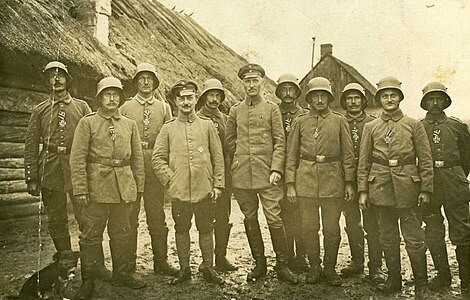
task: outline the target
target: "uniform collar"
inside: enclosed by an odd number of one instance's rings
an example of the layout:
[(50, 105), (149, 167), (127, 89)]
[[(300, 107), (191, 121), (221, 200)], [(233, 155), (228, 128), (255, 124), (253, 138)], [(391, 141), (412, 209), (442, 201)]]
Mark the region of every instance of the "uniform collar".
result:
[(140, 103), (142, 105), (144, 105), (146, 103), (150, 105), (151, 105), (155, 102), (156, 98), (152, 95), (151, 97), (146, 99), (141, 96), (138, 94), (137, 94), (132, 98), (134, 99)]
[(381, 117), (384, 121), (387, 121), (392, 120), (396, 122), (401, 119), (404, 115), (402, 111), (399, 108), (392, 113), (391, 114), (385, 111), (382, 112)]
[(186, 115), (182, 114), (178, 114), (177, 119), (182, 122), (184, 123), (188, 122), (190, 123), (194, 122), (194, 121), (197, 117), (196, 113), (194, 112), (190, 113), (192, 114)]
[(218, 108), (214, 110), (212, 110), (208, 108), (204, 105), (204, 107), (203, 105), (199, 111), (201, 114), (207, 117), (215, 116), (220, 117), (222, 113)]
[(283, 102), (280, 103), (279, 107), (282, 114), (289, 113), (294, 114), (300, 109), (301, 109), (300, 105), (295, 101), (291, 104), (286, 104)]
[(328, 107), (320, 113), (315, 112), (314, 110), (310, 110), (310, 112), (309, 112), (311, 115), (316, 117), (321, 116), (324, 118), (326, 118), (331, 112), (330, 108)]
[(113, 113), (110, 113), (105, 111), (100, 108), (97, 110), (97, 114), (106, 119), (110, 119), (112, 118), (116, 119), (120, 119), (122, 116), (119, 110), (117, 110)]
[(440, 114), (435, 115), (428, 112), (425, 117), (425, 120), (430, 123), (434, 123), (435, 122), (439, 123), (443, 123), (447, 118), (446, 114), (443, 112)]
[(64, 97), (61, 98), (57, 98), (55, 95), (51, 94), (50, 99), (50, 101), (54, 100), (54, 103), (58, 103), (61, 102), (67, 104), (69, 104), (72, 100), (72, 99), (71, 95), (67, 92)]
[(245, 100), (247, 104), (248, 105), (250, 106), (258, 104), (263, 100), (263, 98), (259, 93), (257, 96), (253, 98), (251, 97), (246, 96)]
[(346, 113), (346, 118), (348, 122), (356, 121), (357, 122), (361, 122), (366, 118), (366, 114), (363, 110), (360, 115), (356, 116), (351, 115), (348, 113)]

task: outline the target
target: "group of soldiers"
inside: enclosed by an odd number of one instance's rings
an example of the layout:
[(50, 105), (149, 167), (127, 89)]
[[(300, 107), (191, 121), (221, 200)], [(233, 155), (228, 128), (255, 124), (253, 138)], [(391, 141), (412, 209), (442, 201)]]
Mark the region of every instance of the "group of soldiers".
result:
[[(66, 91), (72, 79), (65, 65), (55, 60), (45, 66), (43, 74), (51, 93), (49, 98), (33, 109), (26, 137), (25, 152), (25, 168), (28, 193), (41, 196), (48, 216), (49, 231), (57, 251), (71, 250), (66, 203), (69, 193), (80, 230), (81, 273), (82, 283), (75, 299), (90, 299), (97, 279), (136, 289), (144, 287), (145, 283), (136, 274), (138, 220), (142, 199), (151, 240), (155, 273), (174, 276), (170, 283), (177, 284), (191, 279), (190, 258), (190, 226), (194, 214), (202, 257), (199, 270), (208, 282), (224, 284), (220, 273), (238, 269), (226, 257), (230, 233), (231, 197), (233, 193), (244, 216), (244, 225), (255, 266), (246, 277), (249, 282), (255, 282), (267, 274), (265, 248), (258, 218), (259, 202), (263, 208), (276, 258), (277, 279), (294, 284), (299, 283), (298, 272), (306, 272), (306, 283), (315, 284), (323, 280), (334, 287), (342, 284), (336, 268), (340, 239), (340, 216), (344, 213), (352, 263), (340, 271), (343, 277), (363, 274), (365, 261), (364, 245), (367, 238), (369, 279), (381, 293), (399, 292), (402, 286), (400, 247), (400, 231), (404, 238), (413, 273), (416, 298), (425, 299), (430, 289), (436, 291), (451, 287), (451, 278), (445, 236), (443, 206), (449, 225), (449, 236), (456, 249), (462, 295), (470, 298), (470, 192), (467, 178), (470, 168), (470, 133), (464, 123), (443, 113), (452, 101), (443, 83), (433, 82), (425, 86), (420, 106), (428, 112), (422, 121), (405, 116), (399, 107), (404, 96), (397, 78), (386, 77), (379, 81), (375, 100), (382, 105), (382, 114), (376, 118), (366, 113), (367, 100), (364, 88), (355, 82), (345, 85), (339, 102), (346, 112), (344, 116), (331, 110), (329, 106), (334, 99), (330, 81), (319, 76), (308, 81), (305, 99), (310, 108), (303, 108), (296, 102), (302, 93), (297, 78), (289, 73), (279, 78), (275, 94), (281, 101), (279, 105), (269, 101), (261, 91), (265, 70), (257, 64), (247, 64), (237, 72), (246, 93), (246, 98), (231, 107), (228, 116), (218, 110), (226, 96), (221, 82), (216, 79), (206, 80), (200, 93), (196, 82), (186, 79), (175, 82), (169, 94), (179, 111), (173, 119), (171, 106), (153, 95), (160, 82), (154, 65), (146, 63), (138, 64), (133, 80), (138, 93), (127, 102), (120, 79), (105, 77), (97, 84), (96, 103), (99, 109), (93, 113), (86, 102), (74, 98)], [(171, 202), (179, 269), (169, 265), (167, 258), (168, 230), (164, 209), (165, 198)], [(105, 267), (102, 243), (106, 226), (108, 230), (112, 262), (112, 272)], [(426, 255), (428, 248), (438, 275), (428, 282)], [(324, 256), (320, 257), (319, 228), (323, 230)], [(383, 257), (387, 266), (387, 274), (382, 269)]]

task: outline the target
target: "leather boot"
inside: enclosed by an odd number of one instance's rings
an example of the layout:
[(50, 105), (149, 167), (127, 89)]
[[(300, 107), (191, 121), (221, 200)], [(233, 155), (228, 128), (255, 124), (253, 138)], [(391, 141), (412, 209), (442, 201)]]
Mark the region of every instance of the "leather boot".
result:
[(247, 282), (254, 282), (261, 278), (265, 276), (267, 271), (266, 258), (264, 252), (264, 246), (258, 220), (248, 220), (244, 220), (245, 229), (252, 255), (255, 261), (255, 266), (252, 270), (247, 276)]
[(97, 246), (96, 251), (96, 259), (95, 274), (97, 279), (100, 279), (106, 282), (111, 282), (112, 280), (112, 272), (106, 268), (104, 261), (104, 255), (102, 243), (101, 243)]
[(227, 224), (223, 226), (216, 224), (214, 231), (215, 239), (215, 261), (216, 269), (221, 272), (230, 271), (234, 271), (238, 269), (237, 267), (232, 264), (227, 260), (226, 255), (227, 247), (232, 226), (232, 224)]
[(414, 278), (415, 290), (420, 289), (425, 291), (428, 289), (427, 264), (427, 259), (425, 251), (426, 251), (424, 247), (421, 251), (412, 252), (408, 251), (408, 256), (409, 256)]
[(321, 266), (320, 251), (320, 245), (318, 233), (314, 233), (314, 235), (310, 237), (303, 239), (303, 244), (308, 255), (309, 260), (310, 264), (310, 269), (307, 274), (306, 279), (306, 283), (314, 284), (319, 282), (323, 271)]
[(206, 281), (217, 284), (223, 284), (224, 281), (217, 273), (213, 268), (214, 245), (213, 236), (212, 232), (203, 234), (199, 232), (199, 244), (203, 260), (199, 268), (199, 270), (203, 275)]
[(461, 290), (461, 294), (464, 299), (470, 299), (470, 245), (457, 245), (456, 250), (456, 255), (459, 267), (459, 274)]
[(276, 254), (276, 268), (277, 276), (279, 280), (294, 284), (298, 284), (299, 280), (290, 270), (288, 266), (287, 253), (287, 246), (284, 228), (283, 227), (279, 228), (275, 228), (269, 227), (272, 242), (274, 251)]
[(161, 274), (174, 276), (178, 273), (178, 269), (177, 269), (169, 264), (167, 258), (167, 246), (168, 228), (167, 227), (161, 234), (151, 235), (151, 239), (152, 249), (154, 257), (154, 272), (157, 274)]
[(53, 242), (57, 252), (60, 252), (66, 250), (71, 250), (71, 244), (70, 237), (66, 237), (64, 238), (53, 238)]
[(189, 232), (177, 233), (175, 235), (176, 245), (180, 267), (180, 269), (173, 279), (169, 282), (172, 284), (178, 284), (187, 281), (191, 279), (191, 272), (189, 263), (190, 253), (190, 237)]
[(349, 245), (351, 253), (351, 263), (346, 267), (341, 270), (341, 272), (344, 277), (348, 277), (359, 274), (362, 274), (364, 270), (364, 235), (361, 227), (359, 226), (353, 230), (349, 228), (345, 228), (348, 238)]
[(388, 294), (395, 293), (400, 291), (402, 286), (401, 267), (400, 250), (400, 246), (398, 245), (390, 249), (384, 250), (385, 257), (386, 263), (388, 270), (388, 275), (387, 280), (383, 283), (377, 285), (377, 290), (384, 294)]
[(339, 247), (340, 241), (340, 237), (337, 237), (336, 239), (328, 241), (329, 240), (324, 239), (324, 265), (323, 274), (328, 284), (334, 286), (340, 286), (342, 283), (341, 279), (336, 271), (337, 258)]
[(95, 285), (94, 282), (94, 272), (96, 259), (95, 255), (97, 246), (93, 245), (87, 245), (80, 243), (80, 250), (81, 272), (82, 284), (79, 289), (77, 293), (74, 297), (74, 300), (85, 300), (90, 299), (93, 293)]
[(378, 284), (386, 282), (386, 276), (382, 268), (383, 253), (381, 245), (379, 240), (379, 236), (375, 235), (367, 234), (366, 236), (368, 248), (368, 259), (369, 257), (368, 266), (369, 272), (368, 277), (373, 283)]
[(433, 260), (434, 266), (437, 271), (437, 276), (431, 279), (429, 283), (429, 288), (433, 291), (439, 291), (450, 287), (452, 278), (449, 265), (448, 258), (447, 248), (444, 239), (440, 243), (428, 243), (428, 248), (431, 254)]
[(139, 289), (145, 287), (146, 283), (137, 277), (133, 268), (133, 256), (130, 244), (125, 242), (118, 242), (111, 240), (110, 242), (110, 246), (113, 265), (113, 284), (116, 286), (121, 286), (128, 287), (134, 289)]

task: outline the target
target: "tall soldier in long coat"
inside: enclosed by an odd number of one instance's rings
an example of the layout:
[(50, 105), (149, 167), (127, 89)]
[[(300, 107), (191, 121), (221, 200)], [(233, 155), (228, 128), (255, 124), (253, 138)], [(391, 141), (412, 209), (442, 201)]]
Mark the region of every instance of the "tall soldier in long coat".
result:
[(105, 77), (98, 83), (96, 97), (99, 107), (98, 111), (82, 118), (77, 126), (71, 152), (70, 167), (71, 165), (73, 194), (77, 201), (83, 206), (82, 215), (82, 227), (80, 237), (82, 284), (75, 299), (89, 299), (93, 293), (97, 267), (96, 263), (98, 258), (103, 238), (104, 229), (108, 227), (109, 241), (113, 265), (113, 279), (116, 284), (133, 288), (141, 288), (145, 286), (144, 282), (134, 277), (132, 267), (131, 230), (129, 219), (132, 205), (136, 200), (141, 197), (144, 190), (144, 165), (140, 138), (136, 122), (124, 116), (119, 112), (118, 108), (125, 100), (122, 85), (119, 79), (112, 77)]
[(445, 86), (439, 82), (431, 82), (424, 87), (421, 107), (428, 111), (422, 122), (428, 136), (434, 161), (434, 192), (431, 198), (431, 202), (424, 210), (425, 233), (426, 243), (430, 251), (435, 267), (438, 272), (436, 277), (431, 280), (430, 285), (431, 290), (438, 290), (450, 287), (452, 277), (449, 266), (447, 249), (445, 239), (445, 231), (444, 218), (441, 211), (442, 205), (449, 225), (449, 235), (451, 242), (455, 245), (461, 283), (462, 296), (470, 298), (470, 216), (469, 205), (470, 197), (469, 184), (467, 179), (470, 169), (470, 134), (467, 125), (455, 118), (446, 116), (444, 110), (451, 105), (451, 99)]
[[(302, 229), (300, 216), (301, 212), (299, 202), (290, 203), (285, 196), (281, 202), (281, 214), (286, 232), (288, 263), (291, 270), (304, 271), (309, 271), (309, 266), (306, 250), (302, 243)], [(278, 80), (278, 84), (275, 91), (275, 95), (281, 100), (279, 107), (281, 112), (283, 124), (286, 140), (292, 127), (293, 120), (299, 115), (306, 111), (296, 101), (302, 92), (298, 83), (298, 79), (292, 74), (287, 73), (280, 76)]]
[[(362, 273), (364, 268), (364, 229), (366, 233), (369, 260), (368, 264), (369, 272), (369, 278), (375, 283), (380, 283), (385, 281), (385, 277), (382, 269), (382, 249), (380, 243), (378, 226), (376, 214), (372, 209), (367, 209), (362, 212), (363, 226), (361, 224), (361, 211), (359, 208), (357, 193), (354, 201), (345, 202), (343, 208), (346, 224), (346, 232), (348, 237), (351, 254), (351, 264), (341, 270), (344, 277)], [(366, 113), (367, 101), (365, 90), (359, 83), (350, 83), (345, 86), (341, 94), (340, 103), (342, 107), (346, 112), (345, 116), (348, 122), (354, 149), (354, 154), (356, 165), (359, 157), (360, 144), (364, 125), (376, 118)]]
[(210, 119), (197, 116), (195, 112), (197, 85), (193, 80), (180, 80), (172, 88), (170, 92), (178, 108), (178, 116), (164, 125), (157, 139), (152, 158), (152, 164), (155, 172), (172, 202), (172, 215), (175, 222), (175, 237), (180, 267), (179, 271), (171, 283), (177, 284), (191, 279), (190, 260), (190, 235), (191, 221), (194, 214), (197, 229), (199, 233), (199, 244), (203, 260), (198, 269), (207, 281), (223, 285), (223, 280), (213, 268), (214, 247), (213, 238), (213, 216), (212, 205), (220, 196), (224, 188), (224, 161), (222, 147), (214, 125)]
[(375, 98), (381, 103), (383, 111), (380, 117), (366, 124), (364, 128), (361, 144), (358, 171), (358, 182), (359, 204), (362, 209), (372, 206), (377, 212), (381, 244), (385, 255), (388, 272), (387, 282), (378, 285), (379, 292), (388, 293), (393, 293), (401, 290), (400, 230), (405, 240), (407, 252), (411, 262), (415, 286), (415, 295), (418, 300), (426, 298), (428, 287), (426, 255), (426, 248), (424, 242), (424, 231), (421, 227), (421, 219), (416, 211), (419, 206), (424, 206), (428, 203), (433, 190), (433, 169), (430, 145), (422, 123), (403, 114), (399, 106), (404, 97), (401, 87), (401, 83), (395, 77), (386, 77), (378, 82), (378, 88)]
[(301, 213), (303, 238), (308, 252), (311, 268), (306, 277), (306, 283), (317, 283), (322, 273), (320, 255), (320, 245), (319, 241), (320, 219), (319, 210), (321, 207), (321, 215), (323, 227), (324, 247), (323, 275), (330, 285), (340, 285), (341, 281), (335, 269), (341, 237), (339, 223), (343, 201), (352, 201), (354, 197), (353, 183), (355, 179), (355, 169), (353, 148), (347, 121), (343, 116), (330, 110), (329, 105), (334, 99), (331, 88), (331, 84), (326, 78), (318, 77), (309, 80), (306, 100), (312, 110), (299, 116), (295, 119), (288, 139), (286, 169), (287, 199), (292, 202), (299, 201)]
[[(231, 264), (226, 257), (227, 247), (232, 226), (229, 222), (231, 211), (231, 198), (232, 192), (230, 174), (230, 166), (225, 164), (225, 188), (222, 194), (217, 201), (214, 211), (214, 218), (215, 222), (214, 226), (215, 246), (215, 263), (217, 271), (233, 271), (238, 268)], [(196, 109), (198, 116), (211, 119), (215, 126), (221, 142), (224, 153), (225, 151), (225, 130), (228, 117), (218, 109), (225, 98), (225, 92), (221, 82), (216, 79), (210, 79), (203, 83), (203, 89), (196, 105)]]
[(247, 64), (240, 69), (238, 75), (243, 82), (246, 98), (231, 108), (227, 124), (226, 135), (227, 159), (231, 166), (233, 193), (245, 218), (244, 223), (248, 240), (256, 266), (246, 277), (249, 282), (255, 281), (266, 275), (267, 269), (264, 245), (258, 220), (258, 212), (259, 202), (261, 202), (268, 225), (274, 250), (276, 254), (276, 268), (278, 279), (298, 284), (298, 279), (289, 269), (287, 265), (287, 247), (285, 231), (281, 216), (280, 203), (283, 197), (283, 188), (280, 181), (284, 172), (285, 160), (285, 138), (280, 110), (276, 104), (265, 99), (260, 93), (261, 85), (265, 72), (263, 68), (256, 64)]
[[(162, 186), (155, 175), (151, 163), (151, 158), (156, 139), (164, 123), (172, 118), (171, 108), (168, 104), (155, 97), (154, 92), (159, 87), (159, 81), (157, 73), (154, 66), (148, 63), (141, 63), (137, 67), (133, 80), (137, 87), (137, 94), (130, 100), (125, 102), (120, 108), (121, 113), (136, 121), (139, 130), (144, 158), (145, 170), (145, 182), (143, 198), (146, 215), (146, 219), (150, 235), (154, 261), (153, 268), (155, 273), (174, 275), (179, 271), (170, 265), (167, 260), (167, 245), (168, 229), (165, 221), (164, 202), (164, 191)], [(141, 204), (141, 199), (137, 199), (133, 206), (131, 214), (132, 242), (132, 247), (134, 255), (133, 265), (135, 266), (137, 254), (138, 220)]]

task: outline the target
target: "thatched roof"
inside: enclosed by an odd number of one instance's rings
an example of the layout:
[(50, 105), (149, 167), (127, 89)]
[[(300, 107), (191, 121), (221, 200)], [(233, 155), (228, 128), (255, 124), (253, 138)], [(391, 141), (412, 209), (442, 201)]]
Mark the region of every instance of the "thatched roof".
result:
[[(168, 9), (155, 0), (112, 0), (112, 15), (110, 19), (110, 27), (109, 46), (102, 45), (87, 32), (87, 28), (81, 14), (88, 0), (37, 0), (3, 0), (0, 12), (0, 85), (36, 91), (44, 90), (39, 73), (47, 62), (58, 58), (67, 65), (74, 79), (73, 94), (79, 98), (92, 99), (96, 89), (96, 83), (101, 77), (112, 75), (123, 80), (128, 97), (136, 91), (130, 80), (138, 63), (147, 61), (156, 65), (162, 82), (158, 90), (161, 96), (166, 97), (170, 87), (176, 80), (183, 78), (192, 78), (200, 84), (210, 78), (216, 78), (222, 81), (227, 90), (227, 98), (231, 104), (243, 97), (243, 90), (240, 82), (236, 75), (239, 68), (247, 61), (206, 31), (187, 15)], [(275, 84), (269, 79), (264, 87), (272, 94)]]

